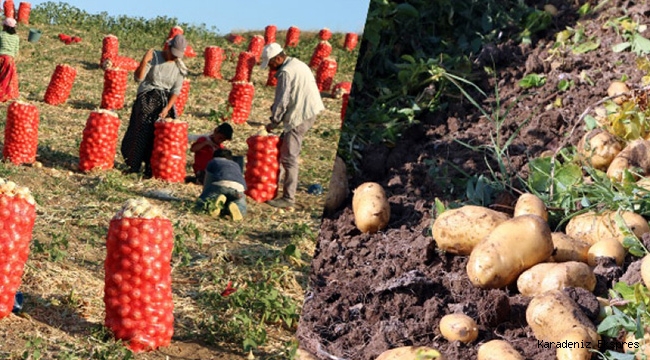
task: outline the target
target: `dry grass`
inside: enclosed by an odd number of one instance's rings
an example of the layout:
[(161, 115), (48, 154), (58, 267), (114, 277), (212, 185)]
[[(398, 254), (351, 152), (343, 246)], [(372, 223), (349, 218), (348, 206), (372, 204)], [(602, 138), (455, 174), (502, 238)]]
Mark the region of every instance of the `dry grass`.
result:
[[(157, 180), (143, 180), (135, 175), (124, 175), (118, 170), (85, 174), (75, 171), (83, 128), (89, 115), (101, 102), (103, 72), (98, 66), (104, 34), (86, 32), (64, 25), (37, 25), (44, 34), (38, 43), (27, 43), (28, 27), (20, 25), (18, 31), (22, 41), (17, 64), (19, 70), (21, 98), (37, 106), (40, 114), (38, 160), (44, 167), (0, 164), (0, 176), (30, 188), (36, 198), (38, 215), (33, 233), (32, 249), (20, 289), (25, 295), (24, 313), (0, 320), (0, 358), (125, 358), (125, 349), (111, 339), (103, 328), (103, 264), (106, 251), (104, 243), (109, 221), (127, 199), (144, 196), (162, 208), (174, 225), (179, 253), (173, 260), (173, 286), (175, 309), (175, 336), (171, 348), (134, 357), (140, 359), (185, 358), (240, 358), (242, 343), (235, 343), (225, 336), (211, 344), (206, 344), (209, 320), (217, 314), (201, 300), (207, 294), (220, 292), (230, 280), (238, 287), (249, 281), (268, 281), (300, 305), (307, 283), (306, 279), (325, 197), (305, 193), (308, 185), (320, 182), (326, 190), (339, 136), (341, 100), (324, 97), (326, 109), (306, 138), (301, 156), (301, 176), (297, 201), (302, 207), (290, 213), (249, 200), (249, 212), (244, 222), (235, 223), (192, 212), (191, 208), (201, 189), (196, 185), (172, 184)], [(190, 72), (191, 88), (183, 119), (188, 122), (190, 134), (207, 133), (215, 126), (209, 115), (226, 101), (231, 86), (228, 81), (203, 77), (203, 48), (209, 45), (224, 45), (230, 53), (245, 50), (246, 45), (214, 44), (190, 37), (190, 42), (199, 56), (186, 60)], [(235, 125), (235, 139), (227, 145), (235, 154), (244, 155), (247, 148), (245, 140), (256, 132), (267, 120), (274, 90), (265, 86), (267, 73), (256, 67), (253, 74), (256, 91), (249, 124)], [(50, 106), (42, 100), (55, 66), (64, 63), (77, 68), (77, 76), (69, 100), (61, 106)], [(254, 352), (261, 357), (284, 357), (293, 332), (279, 325), (267, 325), (268, 341)], [(355, 54), (346, 54), (337, 42), (332, 42), (341, 62), (335, 82), (352, 80)], [(130, 80), (124, 108), (116, 112), (121, 120), (120, 140), (125, 130), (136, 91), (136, 83)], [(131, 48), (128, 41), (121, 39), (121, 54), (139, 60), (147, 48)], [(59, 32), (83, 37), (82, 43), (66, 45), (57, 38)], [(167, 34), (166, 31), (147, 35), (153, 38), (149, 46), (159, 48)], [(222, 73), (226, 79), (234, 75), (235, 60), (223, 63)], [(313, 41), (299, 46), (303, 61), (309, 62)], [(161, 191), (171, 194), (176, 200), (158, 200), (150, 194)], [(283, 252), (291, 244), (300, 249), (300, 258), (289, 256)], [(0, 104), (0, 119), (5, 119), (8, 103)], [(122, 159), (118, 152), (115, 167), (122, 168)], [(193, 157), (188, 152), (188, 174)], [(4, 121), (0, 120), (0, 131), (4, 132)]]

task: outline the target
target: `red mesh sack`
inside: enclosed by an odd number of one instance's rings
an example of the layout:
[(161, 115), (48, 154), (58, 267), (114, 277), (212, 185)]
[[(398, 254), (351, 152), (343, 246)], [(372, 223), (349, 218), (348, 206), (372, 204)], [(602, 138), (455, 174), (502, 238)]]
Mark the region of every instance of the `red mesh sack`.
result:
[(154, 178), (161, 179), (170, 182), (184, 182), (186, 171), (186, 152), (188, 145), (188, 126), (187, 122), (171, 119), (159, 120), (154, 124), (154, 141), (151, 162), (152, 173)]
[(356, 46), (358, 42), (358, 34), (354, 33), (346, 33), (344, 43), (344, 48), (349, 51), (353, 51)]
[(217, 79), (222, 79), (221, 69), (224, 58), (224, 50), (217, 46), (207, 46), (204, 51), (204, 57), (205, 59), (203, 75), (209, 77)]
[(174, 332), (174, 309), (171, 284), (171, 262), (174, 237), (172, 223), (162, 215), (160, 210), (142, 198), (138, 200), (128, 200), (120, 211), (111, 219), (106, 239), (106, 258), (104, 263), (105, 275), (104, 295), (105, 313), (105, 326), (111, 330), (115, 338), (124, 341), (129, 349), (136, 353), (153, 350), (169, 345)]
[(139, 67), (139, 62), (132, 58), (124, 56), (120, 56), (118, 55), (111, 59), (106, 60), (103, 64), (103, 68), (104, 70), (112, 68), (117, 68), (129, 71), (134, 71)]
[(267, 81), (266, 84), (268, 86), (275, 87), (277, 84), (277, 79), (275, 76), (277, 70), (269, 68)]
[(255, 61), (256, 63), (260, 63), (261, 54), (263, 49), (265, 45), (265, 41), (263, 36), (259, 35), (255, 35), (250, 39), (247, 51), (253, 53), (255, 57)]
[(0, 178), (0, 319), (9, 316), (13, 310), (15, 294), (20, 286), (25, 264), (29, 255), (32, 232), (36, 216), (35, 202), (28, 188), (17, 185), (13, 182)]
[(185, 78), (182, 85), (181, 91), (177, 100), (175, 104), (176, 110), (176, 117), (181, 117), (184, 112), (185, 107), (188, 99), (191, 85), (191, 83), (189, 79)]
[(300, 29), (294, 26), (290, 26), (288, 30), (286, 36), (285, 42), (285, 46), (283, 47), (295, 47), (298, 45), (300, 36)]
[(101, 109), (114, 110), (123, 108), (125, 100), (125, 95), (128, 82), (128, 71), (124, 69), (114, 68), (104, 70), (104, 84), (101, 103)]
[(6, 18), (15, 18), (15, 6), (13, 0), (5, 0), (3, 4), (3, 8), (4, 14)]
[(336, 84), (332, 87), (331, 94), (333, 97), (338, 99), (343, 97), (344, 94), (349, 94), (351, 90), (351, 87), (352, 83), (347, 81), (343, 81), (345, 82), (340, 82)]
[(38, 136), (39, 114), (38, 109), (35, 105), (20, 101), (14, 101), (7, 107), (7, 118), (5, 128), (5, 136), (3, 150), (3, 158), (17, 165), (34, 163), (36, 159), (38, 140)]
[(313, 69), (318, 69), (323, 59), (324, 59), (330, 56), (332, 51), (332, 45), (327, 41), (324, 40), (319, 42), (315, 48), (309, 64), (309, 67)]
[(65, 64), (61, 64), (56, 66), (55, 70), (50, 80), (44, 96), (44, 100), (47, 104), (54, 105), (59, 105), (66, 102), (70, 94), (77, 72), (74, 67)]
[(256, 62), (255, 55), (251, 52), (240, 52), (235, 72), (235, 75), (231, 81), (234, 82), (250, 82), (252, 74), (252, 72)]
[(278, 187), (279, 163), (279, 137), (274, 135), (265, 136), (255, 135), (250, 137), (246, 140), (248, 147), (246, 156), (245, 179), (247, 186), (246, 194), (259, 203), (274, 199), (277, 195)]
[(112, 61), (118, 56), (119, 48), (119, 40), (115, 35), (109, 34), (103, 38), (102, 47), (102, 52), (100, 61), (100, 65), (104, 68), (108, 67), (104, 62), (108, 60)]
[(342, 127), (344, 122), (347, 108), (349, 100), (349, 93), (345, 93), (342, 97), (341, 114), (340, 112), (341, 120), (341, 127)]
[(337, 62), (332, 58), (325, 58), (323, 60), (318, 68), (316, 75), (316, 80), (319, 91), (324, 92), (329, 92), (332, 85), (333, 80), (337, 70)]
[(19, 4), (17, 22), (23, 24), (28, 25), (29, 23), (29, 19), (31, 11), (31, 3), (27, 2), (20, 2)]
[(329, 28), (324, 28), (320, 30), (318, 36), (319, 34), (319, 39), (323, 41), (327, 41), (331, 39), (332, 35), (332, 33)]
[(238, 34), (229, 34), (227, 38), (230, 42), (236, 45), (238, 45), (244, 42), (244, 37)]
[(86, 172), (95, 169), (108, 170), (114, 168), (114, 161), (118, 139), (118, 133), (120, 125), (120, 121), (117, 114), (108, 110), (98, 110), (90, 113), (83, 131), (83, 137), (80, 145), (79, 154), (79, 171)]
[(269, 25), (265, 27), (265, 31), (264, 35), (265, 45), (276, 42), (276, 37), (277, 27), (274, 25)]
[(255, 91), (254, 86), (251, 82), (233, 82), (232, 85), (231, 91), (228, 98), (229, 103), (232, 109), (231, 119), (234, 124), (242, 124), (247, 121), (251, 111), (254, 94)]

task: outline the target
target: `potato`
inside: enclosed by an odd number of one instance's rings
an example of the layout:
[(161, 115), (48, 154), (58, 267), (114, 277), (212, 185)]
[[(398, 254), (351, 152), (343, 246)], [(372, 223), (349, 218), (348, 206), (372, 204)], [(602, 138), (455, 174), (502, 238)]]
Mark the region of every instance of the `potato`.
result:
[(615, 136), (605, 130), (598, 128), (588, 132), (582, 137), (577, 146), (578, 156), (578, 160), (584, 164), (603, 171), (606, 171), (609, 166), (617, 155), (622, 151), (622, 147)]
[(503, 340), (491, 340), (479, 346), (477, 356), (477, 360), (524, 360), (524, 357), (517, 352), (512, 346), (511, 344)]
[(619, 182), (623, 181), (623, 176), (624, 170), (628, 169), (632, 172), (635, 179), (638, 179), (639, 175), (644, 176), (650, 173), (650, 141), (642, 139), (638, 139), (629, 143), (612, 161), (607, 170), (607, 176), (611, 179)]
[(626, 251), (622, 244), (618, 240), (614, 239), (605, 239), (596, 243), (589, 248), (588, 255), (588, 264), (591, 266), (596, 266), (598, 258), (606, 257), (610, 257), (615, 259), (617, 265), (622, 266), (625, 257)]
[(551, 255), (553, 248), (550, 229), (546, 221), (536, 215), (522, 215), (501, 223), (484, 239), (476, 245), (469, 257), (467, 264), (467, 271), (470, 281), (476, 286), (482, 288), (501, 288), (513, 283), (522, 272), (531, 267), (546, 260)]
[(630, 352), (635, 354), (635, 359), (639, 360), (643, 359), (644, 354), (646, 358), (650, 358), (650, 327), (646, 327), (644, 333), (643, 339), (636, 339), (635, 334), (631, 332), (627, 333), (624, 340), (623, 347), (624, 352)]
[(324, 211), (329, 214), (335, 212), (343, 203), (349, 194), (349, 184), (348, 182), (346, 165), (342, 159), (337, 156), (335, 160), (327, 194), (325, 200)]
[(641, 270), (640, 270), (643, 281), (646, 287), (650, 288), (650, 255), (647, 255), (643, 258), (641, 266)]
[(608, 97), (613, 97), (619, 95), (623, 95), (617, 97), (612, 100), (619, 105), (623, 103), (627, 96), (621, 94), (629, 93), (630, 89), (624, 82), (618, 81), (613, 81), (609, 86), (607, 90)]
[(557, 16), (558, 12), (557, 8), (552, 4), (545, 4), (543, 8), (545, 12), (549, 13), (550, 15), (554, 17)]
[(404, 346), (384, 351), (374, 360), (440, 360), (444, 360), (444, 357), (436, 350), (428, 347), (422, 346)]
[(387, 200), (384, 189), (378, 183), (372, 182), (367, 182), (360, 185), (355, 189), (352, 201), (353, 207), (353, 211), (356, 225), (359, 230), (364, 233), (374, 233), (385, 228), (388, 224), (390, 217), (390, 206)]
[[(615, 238), (622, 243), (624, 238), (624, 234), (620, 230), (616, 222), (616, 218), (617, 212), (611, 211), (605, 211), (600, 213), (592, 212), (588, 212), (574, 217), (566, 224), (565, 233), (574, 238), (588, 243), (592, 245), (601, 240), (606, 239)], [(650, 232), (650, 228), (647, 221), (641, 215), (628, 211), (619, 211), (625, 225), (640, 239), (644, 233)]]
[(521, 294), (525, 296), (534, 296), (546, 291), (555, 289), (561, 290), (565, 287), (580, 287), (592, 292), (596, 285), (596, 278), (591, 268), (587, 264), (582, 262), (571, 261), (560, 263), (540, 263), (523, 272), (517, 280), (517, 287)]
[(432, 226), (432, 236), (438, 247), (443, 250), (450, 253), (462, 255), (469, 255), (476, 244), (484, 238), (498, 225), (510, 218), (507, 214), (490, 209), (486, 207), (471, 205), (466, 205), (460, 208), (447, 210), (437, 217)]
[(464, 343), (468, 343), (474, 341), (478, 336), (478, 331), (476, 322), (469, 316), (462, 314), (449, 314), (442, 317), (439, 326), (442, 336), (449, 341), (460, 341)]
[(542, 200), (534, 194), (525, 193), (520, 195), (515, 205), (513, 217), (515, 217), (526, 214), (530, 214), (537, 215), (541, 217), (546, 221), (548, 221), (548, 212), (546, 206)]
[(550, 262), (555, 262), (578, 261), (587, 263), (588, 255), (587, 256), (590, 244), (580, 240), (578, 240), (562, 232), (555, 232), (551, 233), (554, 249), (553, 255), (547, 260)]
[(589, 360), (593, 357), (589, 349), (598, 349), (598, 343), (592, 343), (588, 344), (586, 343), (591, 342), (589, 333), (583, 328), (575, 328), (562, 336), (560, 340), (562, 344), (571, 344), (568, 346), (557, 347), (556, 352), (556, 356), (557, 360)]
[(586, 337), (585, 341), (589, 341), (591, 347), (597, 347), (598, 341), (600, 339), (595, 326), (573, 300), (561, 290), (550, 290), (534, 297), (530, 302), (526, 311), (526, 319), (533, 332), (536, 339), (545, 342), (556, 342), (561, 341), (564, 335), (575, 329), (580, 328), (586, 331)]

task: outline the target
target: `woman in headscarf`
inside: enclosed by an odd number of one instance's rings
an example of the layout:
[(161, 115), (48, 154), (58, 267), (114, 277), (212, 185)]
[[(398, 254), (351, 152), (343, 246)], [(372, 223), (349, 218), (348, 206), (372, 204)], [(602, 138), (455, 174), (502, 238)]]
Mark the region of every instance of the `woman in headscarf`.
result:
[(5, 18), (2, 23), (3, 29), (0, 33), (0, 102), (5, 102), (9, 100), (18, 98), (18, 76), (15, 62), (15, 58), (19, 50), (19, 37), (16, 33), (16, 20), (12, 18)]
[(184, 78), (187, 74), (187, 69), (182, 60), (187, 44), (184, 35), (176, 35), (162, 51), (149, 49), (143, 57), (134, 75), (135, 80), (140, 83), (137, 92), (137, 97), (133, 105), (128, 127), (121, 144), (121, 152), (128, 167), (127, 173), (139, 173), (144, 162), (144, 172), (145, 179), (152, 176), (150, 160), (153, 149), (154, 133), (154, 123), (159, 119), (176, 118), (175, 104), (181, 91)]

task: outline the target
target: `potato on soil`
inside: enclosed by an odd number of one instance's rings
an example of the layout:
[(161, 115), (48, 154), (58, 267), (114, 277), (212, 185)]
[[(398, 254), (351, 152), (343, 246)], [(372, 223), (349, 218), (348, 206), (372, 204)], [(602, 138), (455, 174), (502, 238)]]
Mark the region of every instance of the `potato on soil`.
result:
[(547, 260), (550, 262), (555, 262), (578, 261), (587, 263), (588, 257), (588, 251), (591, 244), (574, 238), (562, 232), (552, 232), (552, 238), (554, 249), (553, 255)]
[(367, 182), (360, 185), (355, 189), (352, 201), (355, 223), (358, 229), (364, 233), (374, 233), (385, 228), (388, 224), (390, 217), (390, 206), (387, 200), (384, 189), (377, 183), (371, 182)]
[(614, 97), (612, 96), (622, 95), (613, 99), (614, 102), (619, 105), (625, 102), (626, 96), (621, 94), (629, 93), (630, 89), (624, 82), (618, 81), (614, 81), (610, 83), (610, 84), (607, 90), (608, 97)]
[[(619, 228), (616, 222), (617, 211), (605, 211), (598, 213), (591, 211), (574, 217), (566, 224), (565, 233), (574, 238), (588, 243), (592, 245), (601, 240), (606, 239), (614, 238), (622, 243), (625, 236)], [(637, 237), (641, 238), (644, 233), (650, 232), (650, 228), (647, 221), (641, 215), (628, 211), (621, 211), (620, 215), (626, 225)]]
[(469, 255), (476, 244), (484, 238), (498, 225), (510, 218), (507, 214), (484, 207), (471, 205), (466, 205), (460, 208), (447, 210), (437, 217), (432, 226), (432, 235), (438, 247), (443, 250), (450, 253), (462, 255)]
[(622, 266), (626, 253), (626, 251), (622, 244), (616, 239), (605, 239), (598, 242), (591, 246), (588, 252), (588, 264), (591, 266), (596, 266), (598, 263), (598, 258), (602, 258), (607, 257), (613, 258), (618, 266)]
[(558, 347), (556, 350), (556, 356), (557, 360), (590, 360), (592, 357), (592, 353), (590, 349), (598, 349), (598, 344), (593, 342), (589, 344), (587, 343), (590, 336), (587, 330), (583, 328), (575, 328), (562, 336), (559, 340), (561, 342), (571, 343), (571, 347)]
[(640, 272), (644, 283), (646, 287), (650, 288), (650, 255), (646, 255), (642, 260)]
[(533, 332), (537, 340), (548, 342), (556, 342), (561, 341), (563, 336), (575, 329), (580, 328), (585, 330), (585, 341), (590, 341), (592, 345), (598, 343), (599, 337), (595, 326), (573, 300), (561, 290), (550, 290), (534, 297), (530, 302), (526, 311), (526, 319)]
[[(646, 327), (644, 333), (643, 339), (636, 339), (635, 334), (631, 332), (627, 333), (625, 337), (623, 345), (623, 349), (626, 353), (628, 352), (635, 353), (635, 359), (639, 360), (643, 359), (644, 354), (646, 358), (650, 358), (650, 327)], [(638, 343), (638, 349), (636, 346)]]
[(623, 174), (626, 169), (630, 171), (637, 180), (639, 176), (647, 176), (650, 172), (650, 141), (642, 139), (638, 139), (631, 142), (626, 146), (622, 150), (612, 161), (607, 170), (607, 176), (611, 179), (619, 182), (623, 181)]
[(602, 129), (598, 128), (588, 132), (582, 137), (577, 146), (578, 158), (581, 163), (603, 171), (606, 171), (609, 166), (617, 155), (622, 151), (622, 146), (614, 135)]
[(404, 346), (384, 351), (374, 360), (444, 360), (444, 357), (435, 349), (423, 346)]
[(537, 215), (522, 215), (506, 221), (497, 226), (487, 237), (477, 244), (471, 253), (467, 263), (467, 271), (470, 281), (476, 286), (482, 288), (501, 288), (513, 283), (522, 272), (531, 267), (548, 259), (553, 251), (553, 246), (550, 228), (547, 222)]
[(520, 354), (513, 348), (511, 344), (506, 341), (502, 340), (491, 340), (479, 346), (478, 350), (477, 359), (480, 360), (524, 360), (524, 357)]
[(530, 214), (537, 215), (541, 217), (546, 221), (548, 221), (548, 212), (545, 204), (540, 198), (533, 194), (525, 193), (520, 195), (515, 205), (513, 218), (521, 215)]
[(478, 330), (476, 322), (469, 316), (462, 314), (449, 314), (442, 317), (439, 326), (442, 336), (449, 341), (460, 341), (464, 343), (468, 343), (474, 341), (478, 336)]
[(332, 213), (338, 209), (343, 203), (349, 194), (349, 186), (346, 166), (343, 160), (337, 156), (335, 160), (327, 194), (326, 196), (324, 208), (325, 212)]
[(566, 287), (580, 287), (592, 292), (596, 285), (596, 278), (591, 268), (586, 263), (573, 261), (558, 263), (540, 263), (523, 272), (517, 280), (517, 287), (521, 294), (525, 296), (534, 296), (549, 290), (561, 290)]

